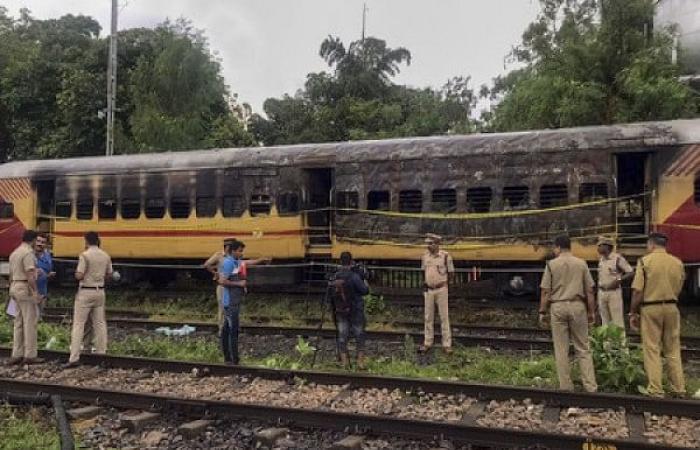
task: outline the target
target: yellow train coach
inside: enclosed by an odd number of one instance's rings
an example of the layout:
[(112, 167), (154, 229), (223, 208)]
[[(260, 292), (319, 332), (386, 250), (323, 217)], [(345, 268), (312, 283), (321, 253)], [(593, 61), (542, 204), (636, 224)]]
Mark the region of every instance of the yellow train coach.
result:
[[(655, 228), (671, 236), (671, 250), (691, 267), (700, 261), (700, 185), (697, 174), (700, 163), (700, 119), (500, 134), (457, 135), (386, 140), (93, 157), (71, 159), (9, 162), (0, 166), (0, 258), (7, 258), (27, 227), (51, 233), (54, 257), (74, 260), (83, 247), (82, 235), (90, 229), (101, 233), (104, 247), (116, 261), (156, 264), (196, 264), (221, 247), (222, 237), (235, 236), (246, 242), (248, 256), (270, 256), (278, 263), (336, 258), (342, 250), (351, 250), (358, 259), (395, 266), (416, 265), (422, 251), (422, 237), (428, 232), (441, 234), (459, 266), (472, 268), (540, 266), (553, 236), (566, 231), (575, 239), (574, 252), (591, 261), (596, 259), (594, 240), (601, 234), (615, 238), (622, 252), (633, 257), (643, 251), (643, 236)], [(698, 285), (696, 273), (691, 270), (692, 287)]]

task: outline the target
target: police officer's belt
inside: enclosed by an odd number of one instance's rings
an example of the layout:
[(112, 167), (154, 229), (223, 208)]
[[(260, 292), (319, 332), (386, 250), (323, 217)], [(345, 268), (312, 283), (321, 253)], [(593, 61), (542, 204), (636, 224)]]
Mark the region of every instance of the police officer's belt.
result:
[(29, 281), (27, 280), (12, 280), (11, 283), (26, 283)]
[(678, 300), (658, 300), (656, 301), (643, 302), (640, 306), (643, 307), (652, 305), (665, 304), (676, 304)]
[(446, 282), (442, 282), (432, 286), (426, 286), (428, 290), (436, 290), (441, 289), (447, 286), (447, 284)]
[(575, 302), (579, 301), (583, 302), (585, 300), (579, 297), (577, 297), (572, 299), (554, 300), (550, 300), (549, 303), (571, 302)]
[(621, 288), (619, 287), (611, 288), (607, 288), (599, 286), (598, 289), (601, 291), (607, 292), (611, 291), (615, 291)]
[(104, 289), (104, 286), (80, 286), (80, 290), (81, 289), (99, 290)]

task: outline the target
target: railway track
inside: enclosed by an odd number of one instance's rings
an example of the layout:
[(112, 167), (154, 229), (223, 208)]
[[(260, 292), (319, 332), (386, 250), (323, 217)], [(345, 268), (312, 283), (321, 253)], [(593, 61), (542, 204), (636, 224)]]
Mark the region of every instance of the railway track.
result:
[[(154, 409), (206, 416), (210, 415), (238, 417), (330, 429), (356, 428), (365, 432), (432, 440), (436, 436), (453, 441), (498, 448), (531, 447), (554, 449), (590, 448), (611, 449), (662, 449), (676, 444), (679, 448), (693, 448), (700, 443), (700, 437), (694, 434), (700, 427), (700, 401), (650, 398), (637, 396), (564, 392), (542, 389), (481, 385), (439, 381), (302, 371), (292, 371), (111, 356), (83, 355), (84, 366), (74, 369), (64, 369), (55, 362), (66, 360), (67, 354), (59, 352), (41, 352), (41, 356), (50, 360), (47, 364), (25, 367), (0, 367), (0, 393), (60, 395), (65, 400), (93, 403), (97, 398), (102, 404), (125, 408)], [(9, 350), (0, 348), (0, 357), (8, 357)], [(663, 433), (668, 429), (674, 430), (673, 437)]]
[[(500, 349), (527, 351), (553, 351), (550, 331), (533, 328), (500, 327), (490, 326), (455, 326), (452, 338), (454, 343), (468, 347), (486, 347)], [(140, 318), (109, 317), (108, 325), (125, 328), (153, 330), (162, 327), (179, 328), (187, 324), (201, 331), (211, 333), (218, 333), (218, 325), (211, 322), (190, 321), (186, 322), (160, 321)], [(241, 332), (251, 335), (272, 335), (314, 337), (331, 339), (336, 337), (335, 330), (331, 328), (305, 327), (286, 327), (252, 324), (241, 325)], [(408, 337), (418, 343), (422, 342), (423, 334), (420, 330), (404, 330), (380, 331), (367, 331), (366, 335), (369, 340), (392, 342), (400, 342)], [(700, 360), (700, 337), (682, 337), (682, 355), (685, 360)], [(68, 314), (59, 316), (44, 316), (45, 321), (61, 322), (67, 320)], [(639, 335), (630, 335), (631, 342), (639, 343)], [(439, 339), (439, 331), (435, 338)]]

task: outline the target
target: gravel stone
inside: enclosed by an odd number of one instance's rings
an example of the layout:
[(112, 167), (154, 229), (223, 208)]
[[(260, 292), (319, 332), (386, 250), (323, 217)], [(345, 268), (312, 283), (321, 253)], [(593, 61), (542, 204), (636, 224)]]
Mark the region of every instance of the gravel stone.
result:
[(677, 446), (693, 448), (700, 448), (700, 420), (695, 420), (683, 417), (662, 415), (653, 415), (645, 412), (645, 418), (646, 432), (644, 435), (651, 443), (673, 446)]
[(629, 432), (624, 409), (617, 410), (601, 409), (565, 408), (560, 412), (560, 419), (556, 426), (556, 431), (560, 433), (567, 434), (612, 438), (617, 439), (625, 439), (629, 436)]
[(513, 399), (505, 401), (491, 401), (486, 407), (484, 415), (477, 419), (477, 424), (481, 426), (492, 428), (506, 428), (518, 430), (543, 430), (543, 420), (544, 404), (534, 404), (530, 399), (526, 399), (519, 401)]

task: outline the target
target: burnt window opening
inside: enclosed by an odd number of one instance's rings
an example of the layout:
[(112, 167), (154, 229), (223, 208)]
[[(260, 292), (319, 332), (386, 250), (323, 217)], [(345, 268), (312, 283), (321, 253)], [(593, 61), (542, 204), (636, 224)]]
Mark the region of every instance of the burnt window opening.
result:
[(539, 206), (543, 209), (551, 208), (560, 206), (564, 206), (568, 204), (568, 190), (566, 185), (562, 184), (556, 184), (554, 185), (545, 185), (541, 187), (540, 192)]
[(111, 199), (99, 199), (98, 204), (98, 218), (101, 219), (111, 220), (116, 219), (117, 215), (117, 203), (115, 199), (109, 198)]
[(0, 203), (0, 219), (12, 219), (14, 216), (14, 204), (12, 203)]
[(65, 200), (59, 200), (56, 202), (55, 213), (56, 218), (70, 218), (72, 215), (72, 202), (69, 200), (63, 199)]
[(696, 175), (694, 183), (694, 199), (696, 206), (700, 206), (700, 173)]
[(245, 206), (244, 197), (237, 195), (230, 195), (228, 196), (223, 196), (222, 201), (222, 213), (223, 217), (238, 217), (242, 215), (245, 210)]
[(584, 183), (580, 186), (579, 195), (579, 203), (593, 202), (608, 199), (608, 187), (606, 183)]
[(375, 210), (386, 211), (390, 210), (390, 195), (389, 191), (371, 191), (368, 193), (367, 204), (367, 210)]
[(121, 217), (128, 220), (133, 219), (138, 219), (141, 214), (141, 204), (139, 199), (130, 199), (126, 198), (121, 200)]
[(299, 212), (300, 208), (299, 195), (295, 192), (284, 192), (279, 195), (278, 200), (278, 212), (281, 214), (295, 214)]
[(529, 208), (529, 190), (527, 186), (508, 186), (503, 188), (503, 210), (523, 210)]
[(79, 220), (92, 220), (93, 216), (94, 202), (92, 198), (79, 198), (76, 203), (76, 218)]
[(185, 219), (189, 218), (191, 211), (191, 207), (189, 199), (184, 197), (174, 197), (170, 199), (169, 212), (171, 218), (176, 219)]
[(418, 213), (422, 212), (422, 192), (418, 190), (406, 190), (399, 192), (399, 212), (408, 213)]
[(433, 190), (432, 194), (431, 211), (439, 213), (454, 213), (457, 209), (457, 195), (455, 189), (440, 189), (438, 190)]
[(340, 215), (347, 215), (353, 213), (347, 210), (355, 210), (359, 208), (359, 196), (358, 192), (354, 191), (341, 191), (336, 193), (336, 206), (338, 209), (337, 213)]
[(216, 216), (217, 208), (216, 201), (215, 197), (198, 197), (196, 200), (196, 216), (199, 218), (210, 218)]
[(467, 189), (467, 211), (471, 213), (485, 213), (491, 211), (492, 189), (489, 187), (477, 187)]
[(165, 202), (163, 198), (147, 198), (145, 204), (145, 214), (146, 218), (151, 219), (159, 219), (164, 217), (166, 208), (165, 207)]
[(251, 216), (265, 215), (269, 215), (271, 210), (271, 203), (269, 195), (261, 194), (253, 194), (251, 197), (250, 204), (249, 208)]

